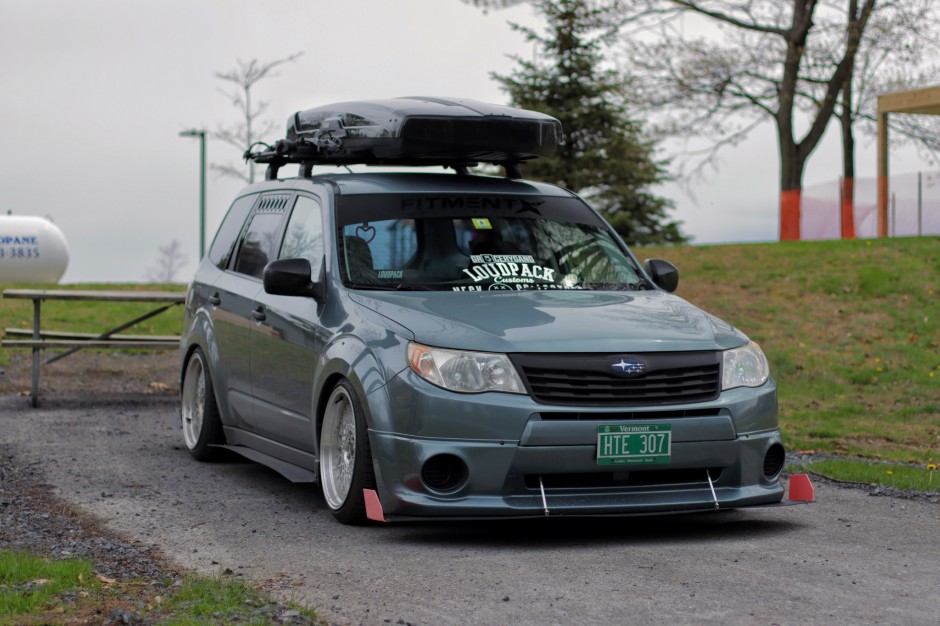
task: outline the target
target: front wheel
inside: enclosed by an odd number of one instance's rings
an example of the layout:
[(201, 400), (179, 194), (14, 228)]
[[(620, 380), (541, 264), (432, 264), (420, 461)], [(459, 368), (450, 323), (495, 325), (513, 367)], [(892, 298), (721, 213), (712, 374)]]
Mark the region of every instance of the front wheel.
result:
[(363, 489), (375, 489), (375, 480), (366, 424), (362, 407), (357, 395), (349, 383), (345, 380), (336, 385), (327, 402), (321, 428), (320, 449), (320, 482), (325, 502), (336, 519), (345, 524), (361, 524), (367, 521)]
[(181, 390), (181, 417), (184, 442), (191, 455), (199, 461), (208, 461), (217, 457), (220, 449), (213, 446), (224, 442), (222, 427), (212, 384), (205, 357), (198, 347), (191, 356), (187, 364)]

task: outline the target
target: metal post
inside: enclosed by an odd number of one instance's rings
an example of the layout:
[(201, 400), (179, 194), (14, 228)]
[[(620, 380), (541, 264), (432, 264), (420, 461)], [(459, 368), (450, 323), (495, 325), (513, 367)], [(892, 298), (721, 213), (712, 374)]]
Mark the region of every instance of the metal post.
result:
[(918, 171), (917, 205), (917, 209), (918, 229), (918, 237), (922, 237), (922, 219), (923, 215), (922, 208), (923, 210), (922, 201), (922, 173)]
[(199, 233), (199, 257), (201, 261), (205, 254), (205, 224), (206, 202), (206, 130), (191, 129), (193, 130), (183, 131), (179, 133), (180, 136), (189, 137), (198, 137), (200, 140), (200, 203), (199, 224), (200, 228)]
[(896, 195), (891, 193), (891, 236), (897, 236), (896, 227)]
[(200, 234), (199, 247), (200, 261), (205, 255), (205, 225), (206, 203), (206, 134), (204, 130), (199, 133), (200, 139)]
[(839, 195), (838, 210), (840, 225), (839, 238), (844, 238), (845, 228), (845, 219), (843, 207), (844, 201), (844, 193), (845, 189), (844, 184), (845, 178), (840, 175), (838, 184), (839, 190)]
[(888, 114), (882, 111), (879, 102), (878, 127), (878, 214), (878, 237), (888, 237), (889, 164), (888, 151)]
[[(40, 354), (42, 348), (34, 345), (32, 352), (32, 380), (31, 403), (34, 408), (38, 407), (39, 403)], [(33, 300), (34, 306), (33, 334), (32, 338), (34, 342), (40, 341), (41, 337), (40, 322), (41, 304), (41, 300), (38, 298)]]

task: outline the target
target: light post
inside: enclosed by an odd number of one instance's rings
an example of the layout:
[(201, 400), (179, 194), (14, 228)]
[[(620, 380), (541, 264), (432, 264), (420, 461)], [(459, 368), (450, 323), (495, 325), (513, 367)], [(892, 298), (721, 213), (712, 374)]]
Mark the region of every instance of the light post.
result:
[(200, 141), (200, 204), (199, 223), (200, 227), (199, 244), (199, 256), (200, 260), (204, 257), (205, 249), (205, 222), (206, 198), (206, 130), (191, 129), (178, 133), (182, 137), (198, 137)]

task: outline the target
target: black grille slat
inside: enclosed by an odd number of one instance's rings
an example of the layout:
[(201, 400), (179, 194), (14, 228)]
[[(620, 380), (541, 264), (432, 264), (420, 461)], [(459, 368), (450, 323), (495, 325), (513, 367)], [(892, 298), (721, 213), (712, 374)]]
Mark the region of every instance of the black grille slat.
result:
[(644, 360), (648, 368), (644, 375), (634, 378), (613, 375), (607, 372), (620, 355), (582, 355), (518, 354), (511, 356), (523, 377), (529, 391), (536, 400), (541, 403), (636, 406), (702, 402), (716, 398), (720, 390), (720, 364), (718, 352), (696, 353), (666, 353), (629, 355)]
[(563, 411), (547, 411), (538, 413), (541, 420), (581, 420), (604, 421), (642, 420), (676, 419), (700, 417), (715, 417), (724, 414), (722, 409), (716, 408), (703, 409), (624, 411), (585, 412), (575, 411), (571, 412)]

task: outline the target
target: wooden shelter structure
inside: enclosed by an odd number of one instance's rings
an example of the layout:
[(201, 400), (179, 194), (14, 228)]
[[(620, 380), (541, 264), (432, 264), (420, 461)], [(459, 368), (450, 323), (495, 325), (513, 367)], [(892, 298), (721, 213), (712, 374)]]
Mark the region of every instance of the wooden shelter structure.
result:
[(878, 235), (885, 238), (888, 234), (888, 208), (889, 190), (888, 186), (889, 164), (888, 137), (888, 114), (894, 113), (940, 115), (940, 85), (916, 89), (878, 95)]

